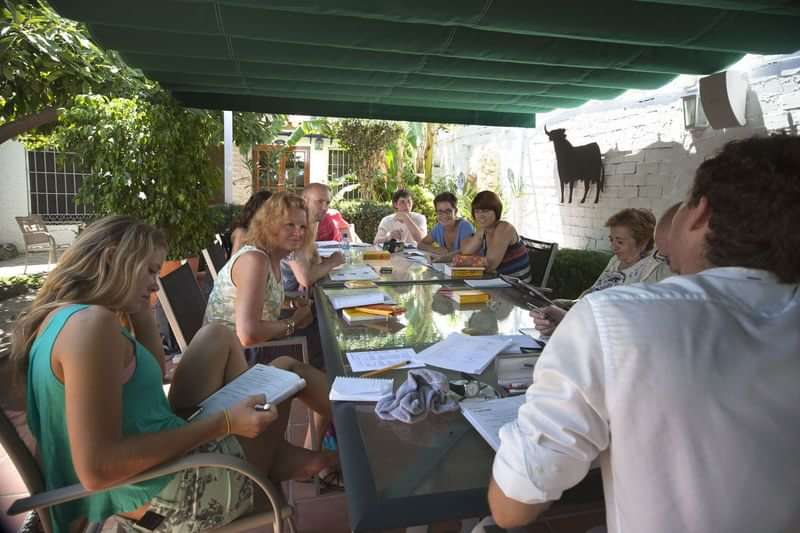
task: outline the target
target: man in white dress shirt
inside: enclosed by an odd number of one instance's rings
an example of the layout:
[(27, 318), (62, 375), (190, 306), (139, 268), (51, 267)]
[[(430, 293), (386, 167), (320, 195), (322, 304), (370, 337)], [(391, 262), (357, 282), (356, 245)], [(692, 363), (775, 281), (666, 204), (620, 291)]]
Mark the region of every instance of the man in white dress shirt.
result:
[(381, 220), (374, 239), (374, 244), (381, 244), (392, 239), (415, 245), (424, 238), (427, 233), (427, 221), (424, 215), (412, 212), (413, 201), (409, 192), (404, 189), (399, 189), (393, 194), (392, 203), (395, 213), (387, 216)]
[(603, 476), (608, 530), (613, 533), (676, 532), (737, 533), (798, 531), (800, 523), (800, 208), (800, 138), (781, 136), (734, 141), (699, 167), (691, 192), (675, 214), (670, 235), (670, 264), (679, 274), (656, 284), (623, 286), (588, 295), (573, 307), (554, 334), (536, 365), (533, 381), (516, 421), (502, 427), (488, 499), (495, 521), (504, 528), (526, 524), (585, 476), (593, 461), (599, 460)]

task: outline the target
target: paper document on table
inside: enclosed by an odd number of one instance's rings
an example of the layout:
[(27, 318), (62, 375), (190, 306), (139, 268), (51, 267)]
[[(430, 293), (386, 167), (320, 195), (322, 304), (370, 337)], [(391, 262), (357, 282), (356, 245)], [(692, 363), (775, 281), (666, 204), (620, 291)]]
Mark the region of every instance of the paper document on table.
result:
[(525, 395), (519, 395), (493, 400), (466, 402), (461, 402), (460, 406), (464, 416), (496, 452), (500, 445), (499, 431), (505, 424), (513, 421), (517, 418), (519, 408), (525, 403)]
[(413, 361), (405, 366), (397, 367), (401, 369), (424, 367), (424, 363), (414, 361), (416, 354), (414, 350), (410, 348), (402, 348), (400, 349), (395, 349), (355, 352), (347, 352), (346, 355), (352, 371), (355, 372), (362, 372), (381, 369), (405, 361)]
[(200, 418), (234, 406), (243, 400), (253, 395), (265, 394), (267, 403), (276, 404), (280, 403), (304, 388), (306, 384), (305, 380), (294, 373), (271, 366), (260, 364), (256, 364), (230, 382), (199, 404), (201, 410), (196, 417)]
[(342, 244), (338, 241), (332, 240), (328, 240), (330, 241), (315, 241), (315, 243), (318, 248), (325, 247), (338, 247)]
[(332, 384), (329, 399), (332, 401), (353, 401), (376, 402), (383, 398), (392, 394), (393, 390), (393, 379), (349, 377), (337, 376)]
[(519, 332), (528, 337), (529, 337), (543, 346), (546, 345), (550, 337), (545, 335), (542, 335), (540, 331), (534, 328), (520, 328)]
[(368, 265), (362, 264), (345, 264), (335, 269), (329, 273), (329, 277), (333, 281), (364, 280), (376, 280), (380, 278), (378, 274), (373, 268)]
[(503, 349), (501, 353), (511, 353), (518, 354), (524, 352), (528, 352), (536, 350), (543, 350), (544, 344), (524, 334), (515, 334), (513, 335), (503, 335), (483, 336), (482, 339), (487, 338), (501, 338), (510, 339), (511, 343), (507, 347)]
[(493, 278), (489, 279), (468, 279), (463, 282), (470, 287), (475, 288), (483, 289), (484, 288), (500, 288), (511, 287), (511, 285), (503, 280), (499, 278)]
[(416, 355), (416, 361), (446, 369), (477, 375), (482, 373), (494, 359), (496, 355), (506, 349), (511, 343), (512, 339), (499, 336), (471, 336), (453, 332), (445, 339), (427, 348)]
[(391, 304), (395, 303), (387, 294), (378, 289), (325, 289), (324, 291), (334, 309), (338, 310), (348, 308), (378, 304)]

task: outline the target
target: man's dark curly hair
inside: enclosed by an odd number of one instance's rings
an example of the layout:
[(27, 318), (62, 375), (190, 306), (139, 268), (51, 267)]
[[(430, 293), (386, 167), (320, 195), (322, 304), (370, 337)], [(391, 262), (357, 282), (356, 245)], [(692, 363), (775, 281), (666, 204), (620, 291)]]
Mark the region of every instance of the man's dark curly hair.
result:
[(715, 266), (739, 266), (766, 270), (774, 273), (784, 283), (800, 283), (800, 138), (784, 135), (757, 137), (727, 143), (718, 155), (702, 163), (698, 169), (688, 201), (689, 205), (696, 206), (702, 197), (706, 197), (710, 208), (709, 232), (706, 238), (706, 259)]

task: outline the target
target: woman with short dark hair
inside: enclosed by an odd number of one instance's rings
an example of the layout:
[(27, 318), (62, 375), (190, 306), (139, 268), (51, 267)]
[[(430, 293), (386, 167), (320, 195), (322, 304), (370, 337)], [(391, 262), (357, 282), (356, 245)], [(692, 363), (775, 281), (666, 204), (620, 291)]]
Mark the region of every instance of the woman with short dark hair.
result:
[(462, 241), (466, 238), (473, 235), (475, 230), (471, 223), (458, 216), (457, 197), (449, 192), (444, 192), (437, 195), (434, 199), (434, 204), (438, 222), (429, 234), (424, 237), (417, 247), (432, 252), (438, 261), (448, 260), (454, 255), (459, 252)]
[[(496, 193), (487, 190), (477, 194), (471, 203), (472, 214), (478, 228), (474, 235), (462, 241), (460, 253), (466, 255), (476, 254), (482, 257), (476, 262), (485, 267), (488, 272), (495, 272), (512, 276), (524, 281), (530, 281), (530, 263), (527, 249), (521, 240), (514, 226), (508, 222), (500, 220), (503, 208), (502, 202)], [(456, 256), (453, 261), (454, 265), (462, 264), (462, 256)], [(463, 264), (471, 263), (471, 260), (463, 260)]]

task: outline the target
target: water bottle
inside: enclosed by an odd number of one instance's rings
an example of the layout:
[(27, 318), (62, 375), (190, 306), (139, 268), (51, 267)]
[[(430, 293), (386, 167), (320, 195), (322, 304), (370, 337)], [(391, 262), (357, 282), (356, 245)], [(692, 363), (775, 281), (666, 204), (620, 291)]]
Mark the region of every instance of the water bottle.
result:
[(350, 241), (349, 228), (345, 229), (342, 229), (341, 234), (340, 246), (343, 254), (345, 257), (345, 262), (349, 262), (350, 258)]

